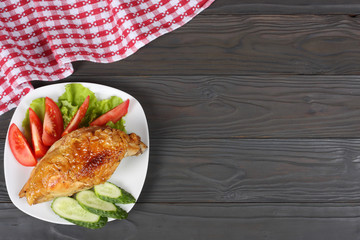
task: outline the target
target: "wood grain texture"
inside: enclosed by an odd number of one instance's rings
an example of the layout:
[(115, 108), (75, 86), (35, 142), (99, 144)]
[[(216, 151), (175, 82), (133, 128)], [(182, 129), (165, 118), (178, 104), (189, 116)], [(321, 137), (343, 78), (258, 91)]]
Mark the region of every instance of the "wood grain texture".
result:
[[(280, 140), (272, 139), (262, 140), (220, 139), (197, 140), (191, 139), (152, 139), (151, 143), (148, 175), (139, 202), (148, 203), (211, 203), (282, 202), (321, 202), (325, 203), (340, 202), (360, 202), (360, 140)], [(4, 182), (3, 172), (1, 165), (0, 184), (0, 202), (9, 202)], [(3, 153), (4, 140), (0, 140), (0, 159), (3, 159)]]
[(149, 172), (140, 201), (145, 202), (360, 202), (360, 189), (359, 185), (360, 177), (359, 167), (360, 157), (360, 140), (239, 140), (152, 140)]
[(200, 15), (180, 29), (159, 38), (138, 51), (137, 54), (131, 56), (124, 60), (109, 64), (103, 64), (84, 62), (74, 62), (75, 76), (84, 75), (90, 76), (105, 75), (198, 75), (248, 75), (271, 74), (325, 74), (329, 75), (360, 74), (360, 41), (360, 19), (342, 15), (252, 15), (241, 16), (217, 15)]
[(208, 14), (255, 14), (259, 15), (266, 14), (350, 14), (357, 15), (360, 11), (360, 5), (358, 0), (341, 0), (343, 1), (335, 0), (274, 0), (270, 1), (264, 0), (216, 0), (209, 8), (202, 13), (203, 15)]
[(53, 239), (70, 240), (81, 239), (111, 239), (115, 238), (128, 239), (165, 239), (180, 240), (187, 239), (216, 240), (225, 238), (230, 240), (247, 239), (265, 239), (269, 240), (290, 239), (296, 240), (311, 239), (325, 239), (329, 240), (348, 239), (358, 239), (358, 227), (360, 223), (360, 206), (352, 204), (304, 204), (300, 205), (294, 204), (207, 204), (137, 204), (130, 213), (127, 220), (109, 222), (104, 228), (95, 231), (74, 226), (55, 225), (38, 220), (24, 214), (9, 204), (0, 204), (0, 209), (2, 220), (0, 227), (2, 240), (23, 240), (25, 235), (28, 239)]
[[(100, 83), (123, 90), (137, 98), (143, 106), (148, 120), (151, 138), (193, 138), (198, 139), (205, 138), (326, 138), (359, 137), (360, 127), (360, 77), (356, 76), (265, 76), (253, 77), (231, 76), (164, 76), (142, 77), (101, 77), (73, 76), (62, 82), (83, 81)], [(0, 138), (5, 138), (10, 119), (13, 113), (12, 111), (0, 117)], [(34, 82), (35, 87), (51, 84), (52, 83)]]

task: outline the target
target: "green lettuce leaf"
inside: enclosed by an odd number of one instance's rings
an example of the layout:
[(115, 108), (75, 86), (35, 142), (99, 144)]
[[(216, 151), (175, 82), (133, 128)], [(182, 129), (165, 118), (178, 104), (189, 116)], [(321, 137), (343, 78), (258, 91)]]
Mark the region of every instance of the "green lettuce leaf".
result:
[(109, 111), (123, 102), (124, 101), (120, 98), (115, 96), (113, 96), (108, 99), (103, 100), (99, 101), (98, 101), (97, 105), (97, 109), (99, 116)]
[(125, 125), (125, 121), (122, 117), (122, 119), (115, 123), (115, 124), (111, 121), (106, 124), (106, 126), (108, 126), (112, 128), (118, 129), (126, 133)]
[(80, 126), (80, 127), (89, 126), (90, 121), (88, 113), (92, 112), (96, 108), (97, 100), (95, 94), (87, 88), (80, 84), (75, 83), (73, 84), (67, 84), (65, 87), (65, 92), (59, 97), (58, 101), (58, 105), (62, 114), (64, 122), (64, 127), (65, 129), (79, 108), (85, 100), (87, 96), (90, 96), (89, 106), (86, 114)]
[[(65, 91), (58, 99), (58, 105), (62, 114), (64, 122), (64, 127), (65, 129), (79, 108), (85, 100), (87, 96), (90, 96), (89, 106), (86, 114), (81, 123), (79, 127), (88, 127), (91, 122), (103, 114), (109, 111), (124, 101), (119, 97), (113, 96), (108, 99), (98, 101), (94, 93), (87, 88), (82, 85), (77, 83), (67, 84), (65, 87)], [(33, 100), (30, 106), (40, 118), (43, 123), (45, 112), (45, 98), (39, 98), (34, 100)], [(24, 130), (24, 134), (28, 141), (31, 142), (31, 134), (29, 116), (29, 110), (27, 110), (25, 117), (22, 123)], [(125, 132), (125, 123), (124, 119), (122, 119), (116, 123), (109, 122), (107, 126), (121, 130)]]
[[(30, 105), (30, 109), (31, 107), (40, 119), (42, 121), (43, 121), (45, 113), (45, 98), (39, 98), (34, 100), (33, 100)], [(29, 115), (29, 111), (28, 109), (25, 115), (25, 118), (22, 123), (22, 127), (24, 128), (24, 134), (30, 144), (31, 142), (31, 135), (30, 124)]]
[[(73, 83), (65, 86), (65, 93), (59, 97), (58, 102), (59, 107), (64, 119), (64, 127), (67, 126), (78, 109), (84, 101), (89, 94), (90, 96), (89, 107), (86, 114), (79, 127), (87, 127), (94, 120), (103, 114), (109, 111), (124, 101), (119, 97), (113, 96), (108, 99), (98, 101), (94, 93), (87, 88), (80, 84)], [(111, 123), (107, 124), (108, 126), (125, 131), (125, 121), (122, 119), (116, 123)]]
[[(102, 100), (98, 102), (97, 111), (98, 117), (114, 108), (122, 103), (124, 101), (120, 98), (115, 96), (113, 96), (108, 99)], [(122, 119), (115, 123), (115, 124), (112, 122), (111, 121), (106, 124), (108, 126), (112, 128), (118, 129), (123, 131), (126, 132), (125, 129), (125, 122), (123, 118)]]

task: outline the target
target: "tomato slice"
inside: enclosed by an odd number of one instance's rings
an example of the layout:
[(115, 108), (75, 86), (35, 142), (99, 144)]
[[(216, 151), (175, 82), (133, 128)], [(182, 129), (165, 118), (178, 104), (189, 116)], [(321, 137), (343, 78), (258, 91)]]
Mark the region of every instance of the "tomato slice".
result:
[(10, 126), (9, 133), (9, 137), (8, 135), (10, 148), (15, 158), (21, 165), (26, 166), (34, 166), (38, 163), (31, 149), (29, 144), (23, 134), (15, 124), (14, 123)]
[(36, 114), (30, 107), (29, 110), (30, 126), (32, 138), (32, 142), (35, 155), (36, 158), (40, 158), (44, 156), (46, 153), (48, 149), (43, 143), (41, 138), (43, 133), (43, 127), (40, 119)]
[(59, 139), (60, 139), (64, 128), (63, 127), (63, 120), (62, 115), (59, 108), (55, 102), (51, 99), (47, 97), (46, 96), (45, 103), (45, 113), (43, 125), (43, 129), (42, 140), (45, 146), (50, 146)]
[(121, 119), (121, 118), (127, 114), (129, 105), (129, 99), (127, 100), (111, 110), (102, 115), (89, 124), (92, 126), (102, 126), (106, 124), (110, 121), (111, 121), (114, 123), (115, 123)]
[(81, 121), (84, 117), (86, 113), (89, 106), (90, 95), (89, 97), (88, 95), (87, 97), (74, 116), (62, 134), (62, 136), (63, 136), (77, 129)]

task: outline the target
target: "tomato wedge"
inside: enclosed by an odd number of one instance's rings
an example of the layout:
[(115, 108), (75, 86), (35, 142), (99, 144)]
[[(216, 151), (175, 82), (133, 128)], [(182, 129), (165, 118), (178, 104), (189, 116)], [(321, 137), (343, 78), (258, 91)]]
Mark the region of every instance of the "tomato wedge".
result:
[(63, 127), (63, 120), (62, 115), (59, 108), (55, 102), (51, 99), (47, 97), (46, 96), (45, 103), (45, 113), (43, 125), (43, 129), (42, 140), (45, 146), (50, 146), (59, 139), (60, 139), (64, 128)]
[(127, 100), (111, 110), (102, 115), (89, 124), (92, 126), (102, 126), (106, 124), (110, 121), (111, 121), (114, 123), (115, 123), (121, 119), (121, 118), (127, 114), (129, 105), (129, 99)]
[(44, 156), (46, 153), (48, 149), (43, 143), (41, 138), (43, 133), (43, 127), (40, 119), (36, 114), (30, 107), (29, 110), (30, 128), (31, 130), (32, 142), (35, 155), (36, 158), (40, 158)]
[(90, 95), (89, 97), (88, 95), (87, 97), (74, 116), (62, 134), (62, 136), (63, 136), (77, 129), (81, 121), (84, 117), (86, 113), (89, 106)]
[(9, 137), (8, 135), (10, 148), (15, 158), (21, 165), (26, 166), (34, 166), (38, 163), (31, 149), (29, 144), (23, 134), (15, 124), (14, 123), (10, 126), (9, 133)]

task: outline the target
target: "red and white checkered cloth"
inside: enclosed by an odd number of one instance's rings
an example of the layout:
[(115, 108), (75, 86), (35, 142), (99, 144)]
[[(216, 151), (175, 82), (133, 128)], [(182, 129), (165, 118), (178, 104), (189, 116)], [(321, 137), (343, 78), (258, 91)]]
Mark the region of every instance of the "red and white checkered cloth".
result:
[(62, 79), (72, 74), (73, 70), (71, 62), (79, 60), (107, 63), (116, 61), (126, 58), (151, 41), (183, 25), (211, 4), (215, 0), (80, 0), (72, 1), (68, 0), (56, 1), (28, 0), (6, 0), (0, 2), (0, 115), (17, 106), (23, 96), (33, 89), (30, 80), (37, 80), (49, 81)]

